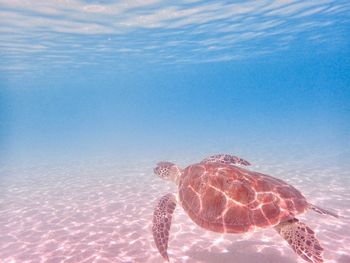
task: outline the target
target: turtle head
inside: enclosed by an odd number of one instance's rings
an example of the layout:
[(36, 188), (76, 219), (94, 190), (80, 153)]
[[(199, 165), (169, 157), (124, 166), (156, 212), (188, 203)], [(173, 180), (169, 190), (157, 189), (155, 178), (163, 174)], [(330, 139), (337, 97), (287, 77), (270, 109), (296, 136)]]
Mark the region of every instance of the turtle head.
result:
[(169, 162), (166, 162), (162, 161), (164, 162), (159, 162), (155, 168), (154, 169), (154, 173), (163, 179), (173, 181), (177, 184), (178, 184), (179, 178), (181, 175), (181, 169), (178, 167), (173, 163)]

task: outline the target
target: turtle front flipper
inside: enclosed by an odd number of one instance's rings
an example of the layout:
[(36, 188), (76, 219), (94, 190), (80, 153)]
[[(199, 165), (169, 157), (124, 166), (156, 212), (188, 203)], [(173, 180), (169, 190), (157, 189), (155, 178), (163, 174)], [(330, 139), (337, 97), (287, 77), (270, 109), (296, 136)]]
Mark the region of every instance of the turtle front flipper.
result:
[(167, 255), (168, 242), (169, 232), (171, 225), (172, 216), (176, 206), (176, 196), (170, 193), (164, 196), (159, 200), (157, 205), (155, 208), (153, 216), (153, 224), (152, 229), (154, 240), (159, 252), (165, 260), (169, 261), (168, 254)]
[(201, 163), (216, 163), (220, 164), (237, 165), (242, 165), (247, 166), (251, 165), (250, 162), (247, 161), (239, 157), (226, 154), (220, 154), (216, 155), (213, 155), (202, 160)]
[(318, 263), (324, 262), (322, 256), (323, 249), (320, 244), (315, 235), (314, 231), (310, 229), (307, 225), (294, 218), (288, 221), (282, 222), (275, 227), (276, 231), (286, 240), (297, 254), (307, 262)]

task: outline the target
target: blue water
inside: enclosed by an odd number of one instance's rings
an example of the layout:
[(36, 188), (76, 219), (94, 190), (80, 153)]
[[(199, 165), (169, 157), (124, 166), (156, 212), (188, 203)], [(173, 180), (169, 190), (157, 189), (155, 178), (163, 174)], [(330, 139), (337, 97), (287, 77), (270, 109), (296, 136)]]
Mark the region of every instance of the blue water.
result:
[[(0, 163), (5, 167), (33, 166), (51, 163), (71, 164), (81, 161), (100, 159), (134, 163), (138, 161), (168, 159), (188, 161), (223, 152), (238, 154), (258, 161), (260, 168), (264, 163), (278, 163), (277, 158), (305, 161), (306, 151), (316, 163), (329, 159), (334, 168), (346, 172), (350, 151), (350, 6), (348, 1), (258, 1), (254, 2), (234, 1), (175, 1), (170, 3), (162, 1), (42, 1), (30, 3), (19, 1), (0, 1)], [(144, 166), (150, 168), (153, 162)]]
[(54, 2), (30, 4), (19, 3), (1, 3), (2, 20), (1, 69), (0, 79), (1, 91), (1, 146), (2, 156), (11, 160), (60, 156), (67, 154), (82, 155), (120, 151), (128, 152), (169, 151), (182, 151), (213, 143), (219, 148), (229, 141), (245, 144), (254, 141), (270, 140), (276, 143), (281, 140), (296, 140), (302, 143), (348, 148), (349, 136), (349, 50), (349, 6), (347, 1), (328, 1), (317, 3), (303, 3), (295, 0), (289, 3), (264, 1), (257, 3), (230, 3), (221, 0), (215, 4), (207, 1), (179, 2), (171, 4), (149, 1), (126, 5), (119, 2), (84, 1), (67, 4)]

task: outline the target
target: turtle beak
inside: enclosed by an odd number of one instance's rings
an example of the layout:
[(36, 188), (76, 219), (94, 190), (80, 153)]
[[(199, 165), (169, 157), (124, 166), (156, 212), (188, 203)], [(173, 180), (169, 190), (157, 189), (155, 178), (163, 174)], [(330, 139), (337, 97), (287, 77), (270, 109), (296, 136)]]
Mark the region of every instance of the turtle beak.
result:
[(158, 167), (154, 167), (156, 168), (153, 168), (153, 172), (157, 175), (158, 175)]

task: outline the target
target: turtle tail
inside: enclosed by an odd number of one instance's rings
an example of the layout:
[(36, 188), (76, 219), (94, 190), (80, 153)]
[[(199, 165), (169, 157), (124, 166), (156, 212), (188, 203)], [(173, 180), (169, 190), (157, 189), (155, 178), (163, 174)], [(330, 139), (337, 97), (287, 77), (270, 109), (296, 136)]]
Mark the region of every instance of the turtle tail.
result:
[(308, 205), (309, 209), (311, 209), (318, 213), (325, 215), (330, 215), (334, 217), (339, 218), (339, 215), (336, 214), (330, 211), (319, 207), (315, 205), (309, 203)]

